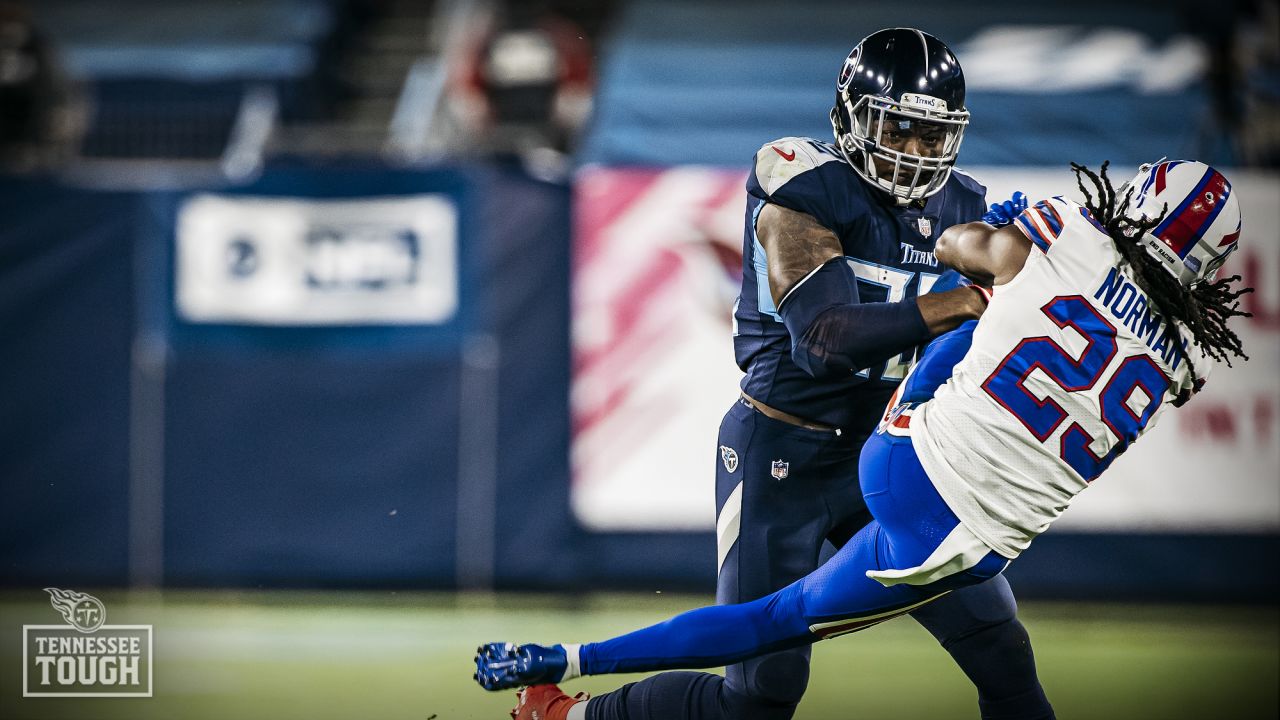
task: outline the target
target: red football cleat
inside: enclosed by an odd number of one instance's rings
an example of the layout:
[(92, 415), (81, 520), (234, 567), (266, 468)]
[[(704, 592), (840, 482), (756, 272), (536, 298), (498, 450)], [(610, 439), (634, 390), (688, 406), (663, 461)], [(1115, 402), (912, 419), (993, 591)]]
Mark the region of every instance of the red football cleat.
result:
[(565, 720), (570, 707), (588, 699), (587, 693), (579, 693), (571, 698), (553, 684), (542, 684), (526, 687), (518, 692), (518, 705), (510, 712), (512, 720)]

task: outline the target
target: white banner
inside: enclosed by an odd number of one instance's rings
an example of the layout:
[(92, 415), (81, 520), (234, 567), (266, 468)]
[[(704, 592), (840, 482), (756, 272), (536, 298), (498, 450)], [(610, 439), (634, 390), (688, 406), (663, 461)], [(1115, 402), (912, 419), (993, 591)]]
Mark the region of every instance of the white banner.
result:
[[(733, 362), (730, 318), (740, 276), (745, 197), (742, 174), (704, 168), (677, 168), (665, 171), (598, 169), (582, 172), (578, 182), (574, 280), (573, 507), (581, 523), (596, 530), (711, 530), (714, 526), (714, 472), (718, 423), (735, 397), (740, 374)], [(1080, 530), (1139, 531), (1280, 532), (1280, 248), (1274, 228), (1280, 227), (1280, 175), (1226, 171), (1239, 195), (1244, 219), (1241, 247), (1221, 272), (1242, 274), (1257, 291), (1243, 302), (1255, 317), (1232, 321), (1252, 360), (1217, 370), (1203, 393), (1181, 410), (1169, 413), (1077, 501), (1056, 527)], [(1079, 199), (1070, 169), (974, 168), (972, 174), (990, 187), (989, 200), (1001, 200), (1020, 189), (1034, 200), (1064, 192)], [(1115, 168), (1117, 182), (1129, 178), (1137, 168)]]
[(175, 302), (180, 317), (193, 322), (293, 325), (436, 324), (450, 321), (458, 306), (457, 212), (451, 199), (438, 195), (332, 200), (204, 195), (194, 197), (181, 207), (177, 220)]

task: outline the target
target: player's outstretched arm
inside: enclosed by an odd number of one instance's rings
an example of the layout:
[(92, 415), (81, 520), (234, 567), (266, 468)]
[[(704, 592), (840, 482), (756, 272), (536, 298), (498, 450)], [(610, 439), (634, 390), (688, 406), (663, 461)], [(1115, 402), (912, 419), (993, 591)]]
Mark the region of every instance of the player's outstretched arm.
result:
[(980, 315), (985, 308), (985, 300), (971, 289), (963, 288), (893, 303), (861, 303), (853, 270), (842, 260), (843, 251), (838, 237), (811, 216), (769, 203), (762, 209), (756, 223), (756, 234), (767, 257), (769, 290), (792, 339), (792, 357), (798, 366), (814, 377), (839, 376), (873, 366)]
[(943, 232), (935, 247), (935, 255), (940, 262), (953, 268), (980, 285), (990, 286), (1004, 284), (1012, 280), (1024, 266), (1032, 244), (1025, 235), (1012, 224), (997, 229), (984, 222), (973, 222), (952, 226)]

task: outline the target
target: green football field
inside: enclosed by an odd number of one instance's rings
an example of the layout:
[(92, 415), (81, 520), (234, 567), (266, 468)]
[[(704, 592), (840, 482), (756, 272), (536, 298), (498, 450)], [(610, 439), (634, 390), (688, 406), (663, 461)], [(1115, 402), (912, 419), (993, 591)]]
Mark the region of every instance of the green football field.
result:
[[(709, 600), (702, 596), (602, 595), (575, 598), (504, 595), (269, 593), (167, 593), (162, 595), (103, 592), (108, 624), (154, 625), (154, 697), (96, 699), (22, 698), (22, 624), (63, 624), (42, 591), (0, 594), (0, 719), (138, 719), (362, 719), (451, 720), (461, 718), (506, 718), (515, 694), (482, 692), (470, 680), (474, 647), (484, 640), (583, 641), (615, 635)], [(1277, 718), (1280, 677), (1280, 612), (1277, 608), (1025, 603), (1021, 614), (1035, 641), (1042, 680), (1061, 718), (1141, 720)], [(965, 678), (928, 634), (908, 619), (899, 619), (864, 632), (820, 643), (815, 650), (811, 684), (797, 718), (911, 719), (977, 718), (975, 695)], [(569, 691), (603, 692), (636, 675), (581, 679), (565, 685)]]

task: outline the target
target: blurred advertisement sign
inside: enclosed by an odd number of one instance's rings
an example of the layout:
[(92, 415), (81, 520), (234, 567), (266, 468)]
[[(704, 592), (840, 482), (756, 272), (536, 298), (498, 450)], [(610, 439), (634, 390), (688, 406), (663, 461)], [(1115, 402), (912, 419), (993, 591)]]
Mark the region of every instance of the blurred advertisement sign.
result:
[(1208, 53), (1202, 42), (1191, 35), (1177, 34), (1159, 40), (1148, 31), (1107, 25), (1089, 26), (1077, 24), (998, 24), (985, 27), (955, 47), (957, 56), (963, 60), (967, 91), (988, 91), (1025, 96), (1089, 92), (1124, 87), (1135, 93), (1123, 102), (1139, 103), (1143, 96), (1187, 92), (1202, 80), (1208, 63)]
[(721, 417), (736, 398), (740, 374), (733, 359), (731, 311), (741, 277), (741, 245), (745, 196), (741, 174), (705, 168), (679, 168), (667, 171), (596, 169), (581, 173), (576, 188), (572, 306), (573, 377), (571, 389), (573, 508), (582, 524), (597, 530), (688, 530), (714, 527), (714, 466), (720, 462), (716, 440)]
[[(741, 251), (745, 204), (744, 176), (734, 171), (688, 167), (667, 170), (587, 169), (577, 182), (573, 307), (573, 509), (583, 525), (596, 530), (711, 530), (714, 526), (714, 467), (724, 460), (715, 442), (720, 419), (737, 396), (738, 370), (733, 361), (731, 315), (741, 276)], [(1253, 317), (1232, 321), (1251, 360), (1217, 368), (1205, 390), (1183, 409), (1169, 414), (1076, 501), (1057, 527), (1096, 531), (1280, 532), (1280, 502), (1275, 469), (1280, 466), (1280, 248), (1271, 229), (1280, 225), (1280, 175), (1226, 171), (1240, 197), (1244, 221), (1241, 248), (1221, 271), (1222, 276), (1240, 273), (1257, 292), (1242, 299)], [(1075, 189), (1075, 179), (1069, 169), (973, 169), (994, 202), (1022, 189), (1033, 201)], [(1137, 168), (1115, 168), (1110, 174), (1120, 182)]]
[(451, 320), (458, 306), (457, 211), (451, 199), (438, 195), (339, 200), (223, 196), (204, 194), (190, 199), (180, 210), (177, 223), (175, 302), (181, 318), (194, 322), (235, 323), (272, 325), (437, 324)]

